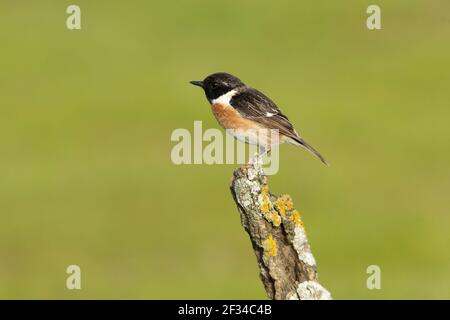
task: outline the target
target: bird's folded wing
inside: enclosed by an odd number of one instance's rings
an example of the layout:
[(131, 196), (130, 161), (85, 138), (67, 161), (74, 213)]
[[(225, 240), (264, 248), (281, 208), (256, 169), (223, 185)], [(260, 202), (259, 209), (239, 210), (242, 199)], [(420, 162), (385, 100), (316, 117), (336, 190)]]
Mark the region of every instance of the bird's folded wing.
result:
[(260, 124), (264, 127), (270, 129), (276, 129), (280, 131), (278, 132), (293, 139), (300, 138), (286, 116), (282, 114), (275, 103), (262, 93), (255, 89), (247, 88), (246, 90), (236, 95), (231, 99), (230, 103), (244, 118), (252, 120)]

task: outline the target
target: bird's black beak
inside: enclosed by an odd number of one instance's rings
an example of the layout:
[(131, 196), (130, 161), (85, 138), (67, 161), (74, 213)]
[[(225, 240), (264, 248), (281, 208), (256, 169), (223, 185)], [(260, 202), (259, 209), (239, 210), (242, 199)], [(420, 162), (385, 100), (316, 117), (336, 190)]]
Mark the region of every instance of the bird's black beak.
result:
[(190, 81), (190, 83), (196, 86), (202, 87), (202, 89), (204, 85), (203, 81)]

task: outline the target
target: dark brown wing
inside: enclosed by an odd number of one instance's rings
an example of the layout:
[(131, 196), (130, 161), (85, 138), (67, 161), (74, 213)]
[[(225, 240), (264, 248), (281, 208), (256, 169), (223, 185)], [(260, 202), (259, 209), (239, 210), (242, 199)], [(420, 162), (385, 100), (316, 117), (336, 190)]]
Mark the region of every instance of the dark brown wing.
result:
[(307, 149), (319, 158), (323, 163), (327, 164), (327, 162), (321, 154), (300, 137), (286, 116), (282, 114), (275, 103), (262, 93), (255, 89), (250, 88), (246, 88), (231, 98), (230, 103), (244, 118), (253, 120), (261, 124), (266, 128), (271, 129), (278, 129), (280, 134), (281, 134), (292, 139), (294, 144), (297, 144)]
[(296, 132), (286, 116), (280, 111), (275, 103), (266, 96), (257, 90), (251, 88), (247, 88), (231, 98), (230, 104), (244, 117), (255, 121), (270, 129), (278, 129), (280, 133), (295, 140), (299, 138), (298, 134)]

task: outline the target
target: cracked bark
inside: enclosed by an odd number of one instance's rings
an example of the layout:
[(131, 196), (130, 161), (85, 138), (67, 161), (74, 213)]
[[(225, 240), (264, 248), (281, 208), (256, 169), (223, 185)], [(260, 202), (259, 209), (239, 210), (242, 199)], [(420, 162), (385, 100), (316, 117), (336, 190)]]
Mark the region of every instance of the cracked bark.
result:
[(277, 300), (324, 300), (331, 299), (330, 293), (319, 284), (316, 263), (311, 250), (299, 212), (293, 206), (292, 201), (288, 195), (278, 196), (271, 194), (268, 189), (268, 179), (263, 171), (260, 157), (251, 164), (244, 165), (235, 171), (230, 188), (240, 213), (241, 223), (249, 235), (257, 260), (260, 272), (260, 277), (269, 298)]

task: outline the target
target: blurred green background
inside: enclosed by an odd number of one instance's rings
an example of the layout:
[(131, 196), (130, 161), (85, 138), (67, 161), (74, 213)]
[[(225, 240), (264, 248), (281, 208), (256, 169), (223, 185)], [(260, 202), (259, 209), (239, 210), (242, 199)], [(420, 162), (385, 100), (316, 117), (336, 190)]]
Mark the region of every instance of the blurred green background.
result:
[[(243, 230), (228, 188), (234, 165), (173, 165), (170, 159), (171, 133), (176, 128), (193, 128), (193, 120), (202, 120), (204, 128), (218, 128), (202, 92), (187, 83), (218, 71), (229, 71), (273, 98), (305, 137), (331, 161), (329, 169), (306, 152), (291, 146), (281, 146), (281, 171), (271, 178), (271, 192), (291, 194), (305, 221), (322, 282), (336, 299), (450, 298), (450, 163), (450, 2), (446, 0), (351, 1), (209, 1), (28, 1), (0, 0), (0, 218), (0, 298), (160, 298), (253, 299), (266, 298), (247, 234)], [(366, 27), (366, 6), (375, 3), (382, 7), (382, 31), (369, 31)], [(82, 31), (66, 30), (66, 6), (75, 3), (82, 8)], [(82, 291), (66, 290), (66, 269), (69, 264), (78, 264), (82, 271)], [(382, 290), (366, 289), (366, 267), (373, 264), (382, 267)]]

